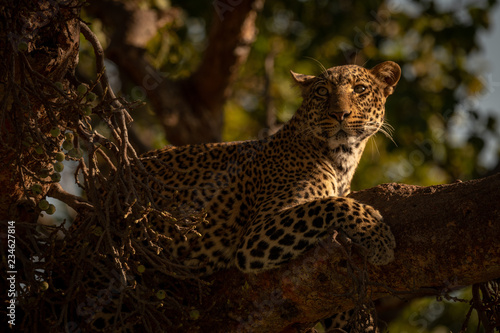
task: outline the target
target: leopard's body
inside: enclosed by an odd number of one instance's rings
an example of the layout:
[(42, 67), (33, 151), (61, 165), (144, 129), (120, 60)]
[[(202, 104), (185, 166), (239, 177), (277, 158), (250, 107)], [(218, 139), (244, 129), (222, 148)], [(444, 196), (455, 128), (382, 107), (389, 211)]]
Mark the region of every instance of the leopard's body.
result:
[[(374, 264), (386, 264), (392, 260), (395, 243), (392, 233), (376, 209), (345, 196), (350, 192), (350, 183), (368, 139), (380, 129), (384, 121), (386, 99), (392, 92), (401, 75), (399, 65), (386, 61), (370, 70), (352, 65), (329, 68), (317, 77), (291, 73), (302, 91), (303, 103), (292, 118), (275, 134), (264, 139), (240, 142), (217, 143), (165, 148), (147, 153), (141, 157), (145, 170), (137, 166), (137, 175), (153, 189), (155, 204), (165, 210), (174, 209), (184, 213), (204, 212), (208, 222), (197, 225), (198, 234), (188, 232), (186, 241), (172, 225), (157, 218), (150, 221), (150, 227), (173, 238), (169, 250), (181, 262), (204, 274), (209, 274), (215, 270), (235, 266), (244, 272), (255, 273), (276, 267), (304, 252), (322, 238), (337, 230), (343, 232), (355, 242), (367, 248), (369, 261)], [(114, 314), (96, 313), (92, 320), (93, 327), (112, 327)], [(345, 322), (341, 314), (334, 322)]]
[[(385, 264), (392, 260), (395, 241), (387, 225), (382, 222), (382, 217), (374, 208), (345, 197), (350, 192), (350, 183), (368, 139), (379, 130), (384, 121), (385, 102), (400, 78), (400, 67), (392, 62), (385, 62), (370, 70), (353, 65), (330, 68), (317, 77), (291, 73), (302, 90), (303, 103), (291, 120), (272, 136), (261, 140), (238, 142), (205, 144), (166, 148), (145, 154), (141, 159), (149, 175), (148, 181), (151, 187), (161, 192), (155, 203), (162, 207), (169, 207), (174, 201), (180, 211), (206, 211), (208, 223), (197, 226), (200, 236), (190, 233), (186, 242), (179, 235), (172, 243), (172, 254), (184, 263), (205, 273), (234, 265), (244, 272), (257, 272), (276, 267), (302, 253), (334, 229), (342, 231), (355, 242), (367, 247), (369, 261), (374, 264)], [(154, 227), (171, 236), (177, 234), (171, 225), (155, 221)]]

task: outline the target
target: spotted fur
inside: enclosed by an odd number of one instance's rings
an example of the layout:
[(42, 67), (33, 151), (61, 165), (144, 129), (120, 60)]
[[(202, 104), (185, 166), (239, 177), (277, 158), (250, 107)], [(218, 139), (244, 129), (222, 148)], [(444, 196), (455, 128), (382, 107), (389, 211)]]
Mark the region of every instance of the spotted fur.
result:
[(197, 227), (201, 237), (191, 233), (186, 241), (179, 237), (171, 225), (155, 221), (155, 227), (175, 238), (170, 251), (184, 263), (205, 273), (234, 265), (248, 274), (274, 268), (304, 252), (335, 229), (342, 231), (355, 242), (367, 248), (369, 263), (380, 265), (393, 261), (394, 237), (376, 209), (345, 196), (349, 193), (351, 180), (368, 139), (380, 129), (384, 121), (385, 102), (400, 78), (400, 67), (393, 62), (385, 62), (369, 70), (355, 65), (332, 67), (318, 76), (291, 73), (302, 92), (303, 103), (292, 118), (275, 135), (261, 140), (168, 147), (145, 154), (141, 160), (150, 174), (148, 181), (151, 187), (163, 193), (155, 199), (157, 205), (168, 208), (174, 201), (179, 210), (206, 212), (208, 223)]

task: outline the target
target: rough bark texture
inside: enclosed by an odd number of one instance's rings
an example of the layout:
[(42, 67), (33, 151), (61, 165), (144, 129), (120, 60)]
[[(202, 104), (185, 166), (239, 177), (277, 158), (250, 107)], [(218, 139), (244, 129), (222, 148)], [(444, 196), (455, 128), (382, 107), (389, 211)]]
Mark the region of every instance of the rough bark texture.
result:
[(235, 270), (220, 272), (213, 277), (214, 285), (198, 321), (186, 323), (191, 331), (214, 332), (294, 332), (305, 324), (314, 322), (333, 313), (353, 308), (357, 295), (365, 289), (369, 297), (375, 299), (393, 293), (444, 293), (458, 287), (486, 281), (500, 277), (500, 199), (500, 173), (487, 178), (445, 185), (423, 187), (391, 183), (354, 193), (350, 196), (379, 209), (394, 232), (397, 241), (396, 260), (385, 266), (366, 266), (367, 280), (362, 279), (363, 260), (354, 251), (350, 261), (361, 270), (349, 273), (346, 267), (348, 262), (340, 247), (332, 242), (323, 242), (303, 256), (279, 269), (256, 275), (245, 275)]
[[(175, 145), (179, 145), (206, 142), (217, 142), (222, 140), (223, 114), (223, 105), (231, 91), (231, 86), (241, 65), (245, 62), (257, 33), (255, 25), (257, 13), (263, 6), (263, 0), (255, 0), (223, 1), (213, 1), (214, 17), (207, 45), (201, 63), (191, 76), (183, 80), (175, 81), (165, 77), (150, 64), (145, 53), (145, 46), (155, 31), (166, 23), (174, 20), (179, 14), (178, 9), (172, 8), (164, 12), (142, 9), (133, 2), (107, 1), (93, 1), (88, 9), (95, 15), (100, 18), (109, 26), (117, 28), (106, 55), (117, 64), (136, 84), (144, 89), (159, 120), (163, 126), (168, 140)], [(112, 16), (106, 15), (110, 10), (114, 11)]]
[[(74, 70), (78, 62), (79, 40), (79, 24), (78, 17), (80, 10), (78, 1), (68, 1), (60, 5), (56, 2), (32, 1), (22, 6), (16, 1), (7, 1), (0, 10), (0, 58), (3, 59), (0, 66), (0, 98), (1, 102), (0, 121), (0, 187), (3, 193), (0, 197), (0, 221), (13, 220), (20, 222), (28, 221), (35, 222), (39, 214), (32, 202), (25, 200), (25, 191), (32, 183), (27, 170), (38, 170), (48, 165), (45, 155), (37, 154), (33, 151), (34, 144), (29, 148), (20, 143), (30, 136), (35, 142), (42, 141), (56, 123), (55, 118), (63, 125), (76, 116), (69, 110), (45, 109), (44, 103), (56, 103), (64, 99), (53, 94), (51, 99), (46, 97), (51, 89), (47, 82), (62, 82), (64, 87), (69, 86), (65, 76)], [(48, 154), (53, 147), (41, 146)], [(48, 190), (48, 186), (44, 186), (43, 194)], [(19, 165), (23, 165), (23, 170), (19, 170)], [(32, 90), (24, 89), (27, 85)]]

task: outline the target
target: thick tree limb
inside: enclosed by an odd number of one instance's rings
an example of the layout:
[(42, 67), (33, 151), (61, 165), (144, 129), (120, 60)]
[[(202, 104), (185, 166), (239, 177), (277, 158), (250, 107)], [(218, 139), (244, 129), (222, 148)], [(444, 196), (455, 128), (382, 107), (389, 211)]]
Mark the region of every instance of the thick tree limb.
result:
[[(247, 275), (235, 270), (220, 272), (214, 276), (214, 284), (210, 296), (205, 300), (206, 307), (200, 310), (200, 320), (186, 323), (191, 331), (208, 332), (294, 332), (305, 324), (314, 322), (326, 316), (352, 308), (358, 293), (362, 293), (365, 287), (370, 298), (375, 299), (392, 293), (405, 294), (432, 290), (437, 296), (458, 287), (500, 278), (500, 173), (487, 178), (445, 185), (423, 187), (391, 183), (354, 193), (350, 196), (379, 209), (394, 232), (397, 242), (394, 262), (385, 266), (366, 266), (366, 272), (369, 280), (362, 281), (362, 270), (349, 273), (346, 267), (346, 258), (340, 247), (332, 242), (321, 243), (302, 257), (292, 261), (279, 270), (274, 270), (255, 275)], [(353, 254), (352, 261), (357, 267), (363, 268), (363, 261), (357, 254)]]
[[(133, 2), (108, 1), (92, 1), (89, 11), (100, 18), (108, 25), (116, 29), (106, 55), (117, 64), (139, 87), (143, 88), (164, 128), (168, 139), (172, 144), (179, 145), (203, 142), (217, 142), (222, 140), (223, 114), (223, 105), (230, 93), (232, 84), (241, 65), (245, 62), (257, 32), (255, 26), (256, 15), (263, 5), (264, 0), (214, 1), (214, 18), (206, 50), (199, 66), (189, 78), (177, 82), (165, 77), (151, 65), (145, 52), (145, 45), (161, 26), (178, 19), (179, 11), (173, 7), (164, 12), (141, 8)], [(112, 17), (105, 14), (113, 10)]]

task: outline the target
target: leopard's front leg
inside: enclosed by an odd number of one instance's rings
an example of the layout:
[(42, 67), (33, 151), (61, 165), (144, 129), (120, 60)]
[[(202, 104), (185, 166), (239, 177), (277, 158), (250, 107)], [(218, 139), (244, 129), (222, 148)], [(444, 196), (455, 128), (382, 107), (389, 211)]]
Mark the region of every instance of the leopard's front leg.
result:
[(262, 212), (259, 216), (248, 228), (238, 247), (235, 260), (238, 268), (246, 272), (255, 272), (273, 268), (299, 255), (316, 243), (318, 239), (326, 236), (328, 231), (333, 229), (345, 232), (354, 242), (367, 248), (369, 262), (376, 265), (388, 264), (394, 257), (395, 240), (389, 226), (385, 224), (379, 212), (372, 207), (358, 202), (355, 199), (336, 197), (313, 200), (271, 215)]

